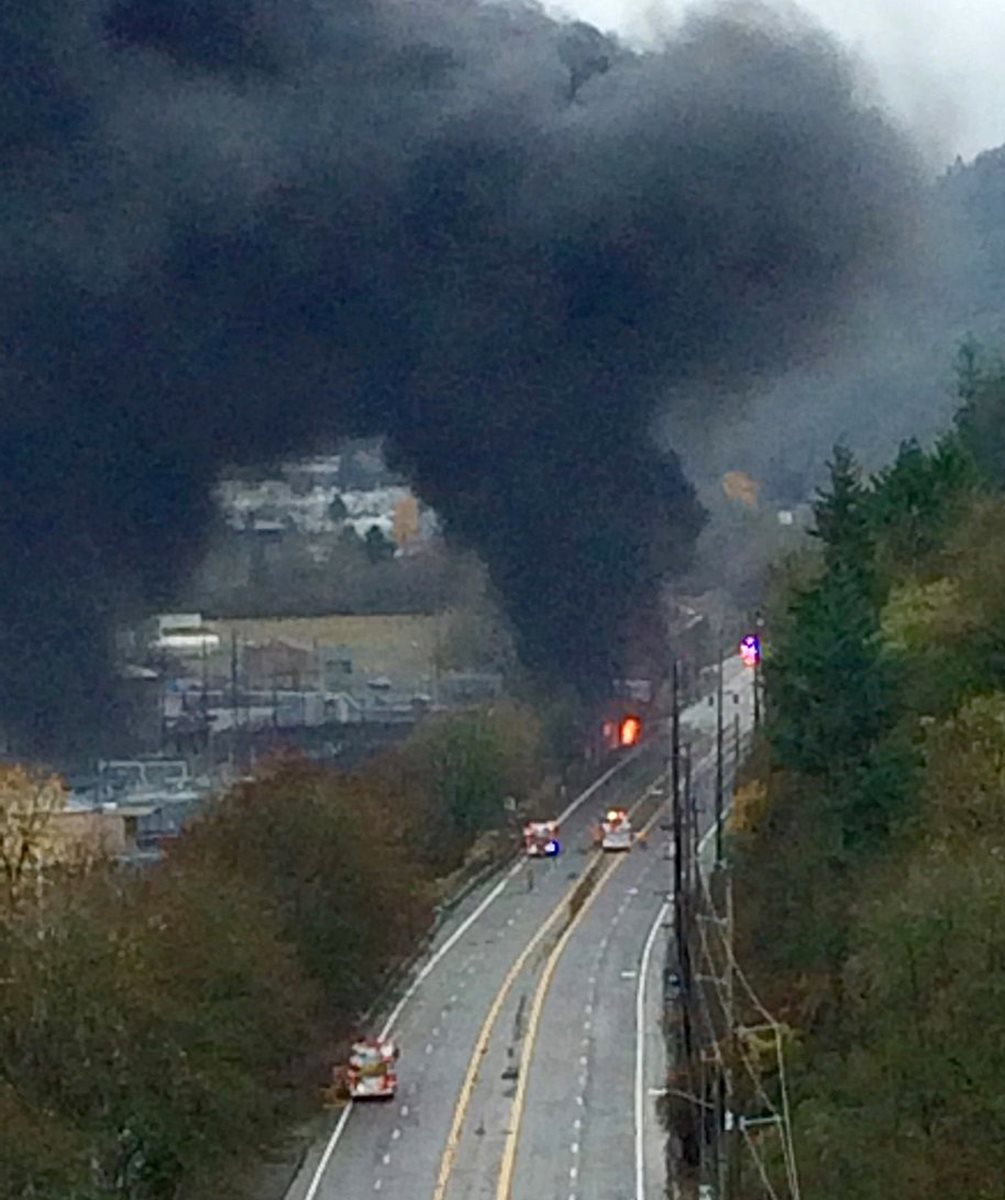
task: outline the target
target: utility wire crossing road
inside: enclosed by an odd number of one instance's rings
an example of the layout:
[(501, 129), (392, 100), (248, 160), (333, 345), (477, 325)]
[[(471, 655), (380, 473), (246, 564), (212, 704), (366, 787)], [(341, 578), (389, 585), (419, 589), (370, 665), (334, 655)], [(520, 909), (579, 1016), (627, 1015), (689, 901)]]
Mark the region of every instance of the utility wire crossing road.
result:
[[(534, 864), (534, 890), (526, 888), (523, 861), (467, 900), (438, 936), (432, 953), (384, 1024), (402, 1047), (399, 1094), (395, 1102), (343, 1108), (330, 1136), (309, 1155), (286, 1200), (357, 1200), (376, 1195), (402, 1200), (662, 1200), (664, 1186), (663, 1141), (652, 1096), (666, 1077), (661, 1025), (664, 942), (659, 938), (672, 868), (663, 837), (653, 837), (624, 855), (604, 857), (591, 849), (590, 827), (613, 798), (619, 775), (611, 771), (561, 813), (563, 854)], [(666, 813), (666, 790), (646, 787), (635, 795), (636, 820), (653, 830)], [(727, 692), (739, 694), (733, 710), (747, 729), (751, 720), (749, 674), (732, 661), (727, 668)], [(705, 701), (684, 712), (684, 724), (707, 732), (709, 711)], [(711, 781), (712, 762), (709, 756), (695, 766), (699, 793)], [(595, 872), (594, 887), (586, 892), (582, 880)], [(711, 800), (702, 805), (707, 826)]]

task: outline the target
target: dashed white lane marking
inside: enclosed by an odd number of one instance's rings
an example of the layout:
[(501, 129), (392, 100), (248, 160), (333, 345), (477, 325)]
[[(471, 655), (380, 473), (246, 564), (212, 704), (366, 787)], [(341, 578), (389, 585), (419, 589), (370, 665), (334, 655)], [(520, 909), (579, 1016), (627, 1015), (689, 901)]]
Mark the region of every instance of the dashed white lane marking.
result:
[(391, 1160), (391, 1154), (386, 1152), (383, 1156), (382, 1161), (384, 1165), (388, 1165)]
[(592, 1022), (588, 1020), (584, 1022), (584, 1030), (589, 1031), (592, 1027)]
[(400, 1139), (401, 1135), (401, 1129), (396, 1127), (392, 1133), (392, 1140), (396, 1140)]
[(576, 1096), (576, 1104), (580, 1107), (584, 1107), (584, 1099), (582, 1095)]
[(582, 1120), (578, 1117), (574, 1119), (573, 1126), (574, 1130), (578, 1133), (582, 1127)]
[(581, 1073), (578, 1080), (580, 1088), (585, 1088), (587, 1081), (587, 1076), (585, 1073)]
[(585, 1048), (589, 1046), (590, 1042), (589, 1037), (584, 1037), (581, 1041), (581, 1046)]
[(457, 994), (455, 993), (450, 996), (450, 1003), (452, 1004), (457, 1002), (458, 998)]
[(571, 1145), (571, 1153), (578, 1156), (580, 1147), (578, 1142), (573, 1142)]
[(588, 1015), (592, 1015), (593, 1007), (592, 1003), (588, 1002), (585, 1006), (584, 1010)]
[(588, 1059), (586, 1055), (581, 1055), (579, 1059), (580, 1065), (585, 1067), (588, 1063)]
[(427, 1043), (425, 1047), (425, 1053), (428, 1055), (433, 1052), (433, 1047), (431, 1043)]
[(574, 1165), (570, 1167), (569, 1174), (570, 1180), (575, 1181), (578, 1177), (578, 1167)]
[(382, 1180), (378, 1178), (374, 1183), (373, 1187), (375, 1191), (380, 1191), (382, 1188)]
[(405, 1119), (408, 1115), (410, 1110), (408, 1105), (403, 1105), (401, 1108), (401, 1116)]
[(440, 1032), (439, 1026), (434, 1026), (432, 1033), (432, 1037), (438, 1037)]
[(588, 978), (588, 983), (593, 986), (596, 982), (596, 976), (591, 974)]

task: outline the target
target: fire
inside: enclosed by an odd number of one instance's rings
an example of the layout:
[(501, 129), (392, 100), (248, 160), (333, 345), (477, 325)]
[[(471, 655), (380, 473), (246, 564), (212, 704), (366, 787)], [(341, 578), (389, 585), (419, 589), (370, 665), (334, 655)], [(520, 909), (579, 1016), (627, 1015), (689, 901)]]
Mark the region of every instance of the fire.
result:
[(620, 744), (623, 746), (631, 746), (637, 744), (641, 736), (641, 723), (639, 719), (635, 717), (626, 717), (621, 723), (619, 734)]

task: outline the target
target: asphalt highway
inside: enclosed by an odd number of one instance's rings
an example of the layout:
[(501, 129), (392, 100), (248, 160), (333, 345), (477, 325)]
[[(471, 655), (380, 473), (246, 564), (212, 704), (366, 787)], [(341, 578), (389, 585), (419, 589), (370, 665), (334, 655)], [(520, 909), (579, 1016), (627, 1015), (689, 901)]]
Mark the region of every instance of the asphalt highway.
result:
[[(658, 1088), (665, 1067), (659, 1026), (666, 933), (659, 918), (670, 886), (671, 866), (659, 815), (666, 813), (666, 788), (630, 767), (604, 784), (561, 823), (562, 855), (552, 860), (523, 861), (467, 898), (438, 934), (417, 985), (393, 1021), (401, 1052), (398, 1095), (393, 1102), (357, 1104), (332, 1121), (333, 1131), (311, 1151), (287, 1200), (359, 1200), (377, 1195), (397, 1200), (650, 1200), (662, 1197), (662, 1141), (649, 1088)], [(637, 821), (653, 818), (647, 843), (621, 855), (599, 855), (590, 844), (590, 828), (613, 802), (639, 804)], [(746, 728), (751, 718), (749, 674), (733, 659), (726, 665), (726, 718), (731, 731), (734, 710)], [(707, 753), (716, 715), (704, 700), (686, 711), (683, 722)], [(596, 884), (570, 926), (570, 900), (588, 869), (598, 873)], [(706, 825), (711, 820), (709, 759), (694, 771)], [(648, 941), (650, 949), (645, 993), (639, 991), (641, 959)], [(635, 1139), (637, 1095), (642, 1094), (643, 1137)], [(636, 1014), (640, 1002), (646, 1015), (639, 1054)]]

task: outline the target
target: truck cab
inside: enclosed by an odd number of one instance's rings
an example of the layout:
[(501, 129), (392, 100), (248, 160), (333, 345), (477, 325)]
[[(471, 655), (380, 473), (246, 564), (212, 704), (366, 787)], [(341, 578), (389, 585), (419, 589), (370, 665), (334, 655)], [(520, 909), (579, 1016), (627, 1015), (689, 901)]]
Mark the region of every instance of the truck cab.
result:
[(366, 1038), (357, 1040), (352, 1046), (347, 1067), (347, 1080), (349, 1095), (352, 1100), (367, 1099), (392, 1099), (397, 1092), (397, 1072), (396, 1068), (399, 1052), (397, 1045), (391, 1039)]
[(621, 808), (607, 810), (601, 825), (601, 850), (606, 851), (630, 851), (633, 840), (632, 827), (626, 810)]
[(529, 821), (524, 825), (523, 836), (525, 853), (529, 857), (552, 857), (558, 854), (560, 850), (560, 844), (558, 840), (559, 827), (555, 820), (548, 821)]

